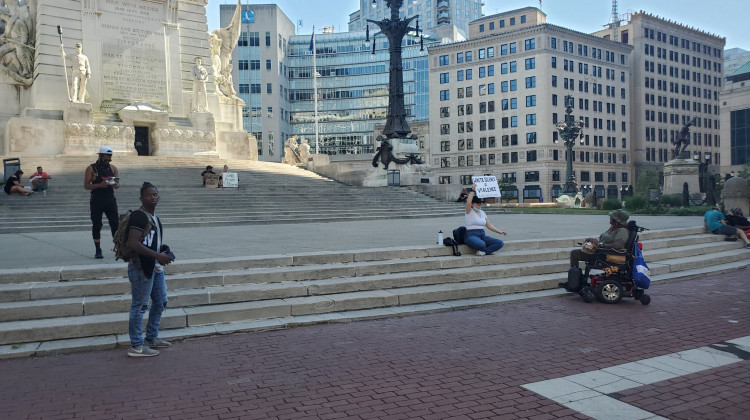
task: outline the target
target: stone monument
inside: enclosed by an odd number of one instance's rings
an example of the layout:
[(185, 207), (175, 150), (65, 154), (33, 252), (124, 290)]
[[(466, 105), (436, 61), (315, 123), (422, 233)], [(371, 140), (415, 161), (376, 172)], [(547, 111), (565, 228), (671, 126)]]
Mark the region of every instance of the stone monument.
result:
[(700, 162), (691, 158), (689, 153), (686, 149), (690, 142), (689, 127), (695, 124), (695, 118), (685, 124), (680, 131), (677, 138), (672, 143), (676, 145), (672, 152), (673, 159), (664, 164), (664, 194), (683, 194), (684, 186), (686, 183), (690, 194), (700, 191), (699, 176), (700, 178)]
[(731, 177), (725, 181), (722, 191), (722, 198), (725, 209), (730, 209), (738, 206), (743, 212), (745, 214), (750, 214), (750, 190), (748, 181), (740, 177)]
[[(242, 101), (234, 95), (217, 91), (216, 81), (231, 64), (229, 60), (239, 26), (240, 0), (232, 24), (209, 36), (206, 17), (207, 0), (93, 0), (71, 1), (47, 0), (5, 0), (6, 8), (0, 8), (0, 17), (7, 24), (0, 38), (0, 97), (11, 99), (0, 101), (0, 154), (29, 155), (88, 154), (105, 143), (121, 154), (188, 156), (196, 154), (218, 154), (220, 158), (247, 159), (257, 156), (255, 141), (242, 127)], [(59, 54), (63, 43), (80, 45), (75, 54)], [(226, 62), (217, 63), (211, 49), (217, 35), (221, 43), (217, 61), (226, 58)], [(195, 57), (212, 57), (212, 71), (196, 63)], [(200, 76), (198, 81), (193, 76), (195, 67)], [(72, 61), (73, 73), (66, 71)]]

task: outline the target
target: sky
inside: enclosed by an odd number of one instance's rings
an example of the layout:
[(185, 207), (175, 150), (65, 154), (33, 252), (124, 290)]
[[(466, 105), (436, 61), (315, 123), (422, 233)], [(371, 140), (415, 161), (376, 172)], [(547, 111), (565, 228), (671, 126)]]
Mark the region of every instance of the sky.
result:
[[(643, 11), (655, 15), (726, 38), (726, 49), (737, 47), (750, 51), (750, 31), (746, 25), (747, 16), (750, 15), (750, 2), (746, 0), (714, 0), (714, 2), (703, 0), (618, 0), (618, 13)], [(302, 28), (298, 28), (298, 34), (311, 34), (313, 24), (316, 28), (333, 25), (336, 32), (345, 32), (348, 28), (349, 14), (359, 8), (359, 0), (271, 0), (267, 1), (241, 0), (243, 4), (277, 4), (293, 23), (303, 20)], [(542, 11), (547, 14), (547, 22), (586, 33), (590, 33), (601, 29), (609, 22), (612, 4), (610, 0), (542, 0)], [(483, 14), (489, 15), (529, 6), (539, 7), (539, 0), (484, 0)], [(236, 0), (210, 0), (207, 9), (209, 31), (219, 27), (219, 4), (236, 4)], [(726, 16), (737, 16), (738, 18), (727, 21)]]

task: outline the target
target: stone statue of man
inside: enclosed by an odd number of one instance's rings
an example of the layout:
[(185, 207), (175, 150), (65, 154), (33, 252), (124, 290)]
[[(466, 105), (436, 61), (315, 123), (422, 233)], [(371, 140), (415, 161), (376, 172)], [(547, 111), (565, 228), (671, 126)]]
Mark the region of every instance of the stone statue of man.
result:
[(68, 57), (65, 53), (63, 48), (61, 45), (61, 53), (65, 59), (71, 62), (72, 74), (72, 93), (71, 97), (73, 102), (80, 103), (85, 103), (86, 87), (87, 82), (91, 75), (90, 65), (87, 56), (82, 53), (82, 43), (76, 43), (76, 52), (72, 57)]
[(191, 72), (193, 80), (193, 99), (192, 110), (195, 112), (208, 112), (208, 107), (206, 89), (206, 83), (208, 76), (208, 72), (205, 67), (202, 66), (202, 61), (201, 57), (195, 57), (194, 62), (195, 64)]

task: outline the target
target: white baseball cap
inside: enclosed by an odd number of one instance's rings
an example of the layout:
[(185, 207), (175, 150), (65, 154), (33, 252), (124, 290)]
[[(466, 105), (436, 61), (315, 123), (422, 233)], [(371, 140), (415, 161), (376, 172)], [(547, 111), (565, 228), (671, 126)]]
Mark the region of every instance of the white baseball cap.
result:
[(103, 154), (112, 155), (113, 153), (113, 151), (111, 147), (107, 146), (101, 146), (99, 150), (99, 154)]

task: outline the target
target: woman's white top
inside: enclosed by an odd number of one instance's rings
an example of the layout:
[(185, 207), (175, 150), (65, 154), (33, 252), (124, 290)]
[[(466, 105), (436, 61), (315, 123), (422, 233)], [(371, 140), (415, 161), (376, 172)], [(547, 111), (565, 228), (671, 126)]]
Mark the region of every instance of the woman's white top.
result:
[(478, 212), (472, 208), (469, 212), (465, 214), (465, 226), (467, 230), (484, 229), (488, 220), (484, 211), (480, 209)]

